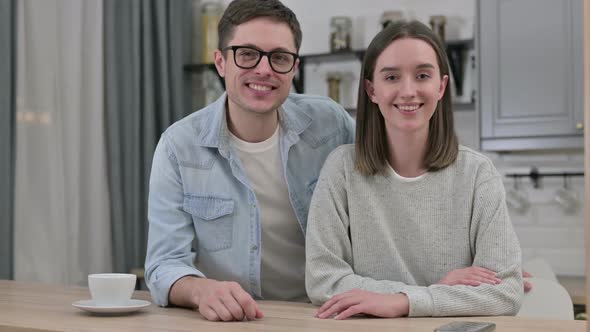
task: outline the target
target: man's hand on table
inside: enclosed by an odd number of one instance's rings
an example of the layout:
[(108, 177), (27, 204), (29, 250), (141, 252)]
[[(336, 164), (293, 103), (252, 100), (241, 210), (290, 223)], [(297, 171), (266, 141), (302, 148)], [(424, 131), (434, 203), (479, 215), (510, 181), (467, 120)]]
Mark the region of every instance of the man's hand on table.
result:
[(196, 308), (207, 320), (214, 321), (240, 321), (244, 319), (252, 320), (263, 318), (263, 314), (258, 305), (254, 300), (238, 283), (234, 282), (219, 281), (211, 279), (199, 278), (190, 276), (179, 279), (173, 286), (170, 293), (171, 303), (182, 306)]
[(227, 282), (208, 279), (202, 279), (203, 285), (196, 293), (196, 302), (198, 306), (198, 311), (207, 319), (213, 321), (240, 321), (244, 319), (253, 320), (257, 318), (262, 318), (263, 314), (258, 305), (250, 295), (236, 282)]

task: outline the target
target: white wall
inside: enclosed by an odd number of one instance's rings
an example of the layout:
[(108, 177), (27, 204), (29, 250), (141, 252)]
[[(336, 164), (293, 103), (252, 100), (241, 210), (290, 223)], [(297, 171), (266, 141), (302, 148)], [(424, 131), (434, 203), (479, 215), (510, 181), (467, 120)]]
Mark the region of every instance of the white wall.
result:
[[(349, 16), (353, 21), (351, 45), (353, 49), (365, 49), (373, 37), (381, 28), (379, 21), (382, 13), (389, 10), (401, 10), (407, 19), (417, 19), (427, 24), (431, 15), (447, 15), (446, 39), (468, 39), (473, 38), (473, 21), (475, 9), (474, 0), (445, 0), (444, 4), (437, 0), (400, 0), (396, 1), (386, 0), (282, 0), (297, 16), (302, 28), (303, 38), (300, 54), (305, 54), (329, 53), (330, 18), (334, 16)], [(332, 71), (344, 72), (346, 77), (342, 80), (340, 104), (348, 108), (353, 107), (356, 103), (356, 99), (360, 69), (360, 62), (356, 61), (325, 63), (319, 65), (310, 65), (305, 68), (305, 93), (327, 95), (327, 74)], [(467, 73), (468, 78), (465, 83), (465, 91), (471, 91), (471, 75)], [(230, 0), (222, 0), (226, 7)], [(467, 93), (463, 101), (469, 100)]]
[[(447, 15), (447, 39), (467, 39), (473, 37), (473, 21), (475, 9), (474, 0), (446, 0), (442, 2), (438, 0), (400, 0), (396, 1), (386, 0), (283, 0), (282, 2), (296, 13), (301, 25), (303, 34), (303, 40), (301, 54), (325, 53), (329, 51), (330, 18), (334, 16), (350, 16), (353, 22), (353, 29), (352, 48), (366, 48), (371, 39), (380, 29), (379, 19), (382, 13), (388, 10), (400, 10), (404, 12), (407, 18), (416, 19), (428, 24), (429, 15)], [(225, 5), (232, 1), (224, 0)]]
[[(353, 21), (351, 47), (355, 49), (363, 49), (367, 47), (371, 40), (381, 30), (380, 17), (384, 11), (393, 10), (403, 11), (405, 17), (409, 19), (417, 19), (427, 24), (431, 15), (447, 15), (446, 39), (473, 39), (473, 21), (475, 9), (474, 0), (446, 0), (442, 6), (439, 0), (423, 0), (419, 1), (403, 0), (399, 1), (383, 0), (370, 0), (366, 1), (350, 0), (286, 0), (282, 2), (293, 10), (297, 16), (302, 27), (303, 39), (300, 54), (329, 53), (330, 18), (334, 16), (349, 16)], [(308, 65), (305, 69), (305, 93), (327, 95), (327, 85), (326, 78), (331, 71), (337, 71), (345, 73), (341, 86), (340, 103), (347, 108), (353, 108), (356, 103), (361, 62), (357, 61), (324, 63), (318, 65)], [(465, 91), (471, 91), (471, 76), (468, 70), (465, 85)], [(465, 98), (469, 99), (467, 93)]]
[[(384, 10), (402, 10), (408, 18), (415, 18), (427, 24), (430, 15), (447, 15), (446, 40), (474, 38), (475, 0), (394, 0), (281, 0), (284, 4), (293, 10), (301, 23), (303, 34), (301, 54), (325, 53), (329, 51), (330, 17), (343, 15), (352, 17), (353, 23), (353, 36), (351, 44), (353, 49), (366, 48), (371, 39), (380, 30), (379, 19)], [(586, 207), (582, 206), (574, 214), (564, 214), (554, 200), (554, 192), (562, 186), (562, 178), (544, 178), (542, 188), (534, 189), (528, 180), (522, 180), (521, 185), (528, 195), (531, 205), (525, 213), (517, 213), (511, 210), (511, 217), (523, 249), (523, 258), (543, 257), (548, 260), (558, 275), (585, 275), (585, 244), (584, 235)], [(537, 166), (543, 172), (583, 171), (583, 151), (553, 151), (549, 152), (493, 154), (488, 153), (501, 173), (528, 172), (531, 166)], [(357, 84), (360, 71), (360, 63), (356, 61), (306, 66), (305, 93), (327, 95), (326, 73), (334, 70), (348, 72), (349, 78), (344, 80), (341, 95), (341, 104), (346, 107), (352, 107), (356, 102)], [(479, 148), (479, 125), (476, 110), (455, 112), (457, 131), (462, 143), (473, 148)], [(580, 201), (584, 203), (585, 195), (583, 178), (574, 178), (570, 181)], [(466, 74), (465, 91), (470, 91), (475, 86), (475, 73), (468, 71)], [(513, 184), (513, 180), (506, 178), (505, 185), (508, 190)], [(223, 0), (224, 4), (228, 4), (230, 0)]]
[[(555, 194), (557, 190), (563, 187), (563, 177), (543, 178), (541, 188), (535, 189), (529, 179), (521, 179), (519, 187), (527, 194), (531, 207), (523, 213), (509, 210), (513, 224), (518, 235), (523, 251), (523, 259), (529, 259), (535, 257), (546, 258), (558, 275), (582, 276), (586, 274), (585, 245), (585, 217), (586, 216), (584, 177), (569, 178), (569, 188), (575, 192), (579, 203), (579, 208), (570, 213), (565, 213), (555, 200)], [(499, 154), (489, 154), (497, 168), (503, 173), (528, 173), (532, 165), (537, 166), (541, 172), (583, 172), (583, 151), (577, 151), (538, 152)], [(506, 190), (514, 187), (514, 180), (506, 178), (504, 182)]]

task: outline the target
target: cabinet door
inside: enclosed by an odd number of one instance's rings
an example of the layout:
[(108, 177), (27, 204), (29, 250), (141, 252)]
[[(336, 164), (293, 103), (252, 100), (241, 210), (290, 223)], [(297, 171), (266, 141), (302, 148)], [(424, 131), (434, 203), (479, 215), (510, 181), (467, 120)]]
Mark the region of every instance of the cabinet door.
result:
[(480, 96), (479, 105), (481, 113), (482, 148), (486, 139), (503, 138), (562, 137), (582, 135), (582, 131), (576, 128), (579, 115), (583, 108), (583, 15), (583, 0), (484, 0), (478, 2), (480, 78)]
[[(584, 110), (585, 109), (584, 102), (584, 26), (584, 0), (575, 0), (572, 5), (574, 14), (573, 17), (573, 39), (574, 77), (573, 76), (574, 84), (574, 116), (576, 133), (583, 136)], [(590, 3), (586, 4), (590, 6)]]

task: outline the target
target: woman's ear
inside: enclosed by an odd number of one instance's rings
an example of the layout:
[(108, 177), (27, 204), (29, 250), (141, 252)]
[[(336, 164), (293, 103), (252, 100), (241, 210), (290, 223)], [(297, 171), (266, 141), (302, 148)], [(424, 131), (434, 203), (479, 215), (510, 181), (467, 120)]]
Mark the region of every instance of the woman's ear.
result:
[(445, 92), (449, 81), (449, 76), (447, 75), (443, 75), (440, 86), (439, 95), (439, 100), (443, 98)]
[(374, 88), (373, 84), (370, 80), (366, 79), (364, 79), (364, 85), (366, 93), (370, 100), (374, 103), (376, 103), (375, 99)]

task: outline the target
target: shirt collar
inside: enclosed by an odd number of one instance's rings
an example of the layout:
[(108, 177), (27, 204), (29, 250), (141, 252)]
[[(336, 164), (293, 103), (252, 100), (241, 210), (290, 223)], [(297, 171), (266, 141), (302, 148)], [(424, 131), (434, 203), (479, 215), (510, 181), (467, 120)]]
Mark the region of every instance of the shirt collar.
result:
[[(227, 93), (223, 93), (216, 101), (199, 111), (197, 118), (201, 120), (195, 124), (196, 136), (196, 144), (201, 146), (218, 148), (221, 150), (227, 150), (229, 143), (229, 131), (226, 120), (226, 109)], [(312, 118), (298, 105), (288, 97), (279, 109), (279, 121), (281, 126), (287, 135), (300, 135), (312, 124)]]

